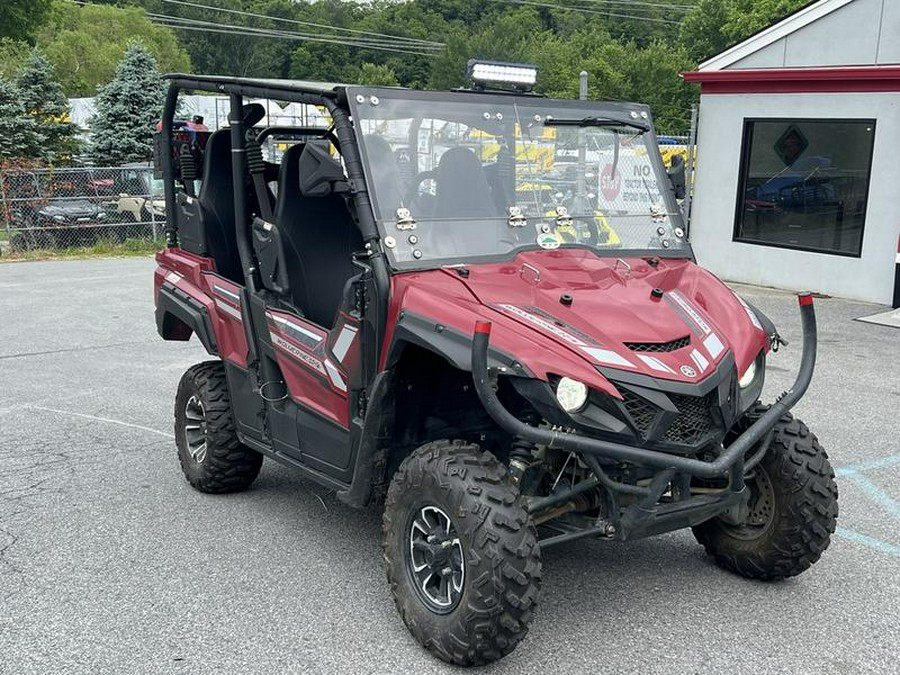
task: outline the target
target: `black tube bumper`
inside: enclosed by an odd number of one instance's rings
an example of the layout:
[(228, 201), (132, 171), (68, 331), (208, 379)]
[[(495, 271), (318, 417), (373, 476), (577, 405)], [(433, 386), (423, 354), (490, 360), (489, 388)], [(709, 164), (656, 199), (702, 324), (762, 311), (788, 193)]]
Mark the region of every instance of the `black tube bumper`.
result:
[(476, 323), (472, 349), (472, 372), (476, 391), (487, 412), (498, 425), (509, 433), (540, 445), (665, 469), (671, 469), (703, 478), (715, 478), (740, 467), (738, 479), (743, 478), (743, 463), (745, 454), (770, 431), (783, 414), (792, 408), (805, 393), (811, 381), (815, 364), (817, 344), (817, 330), (812, 294), (802, 292), (798, 295), (803, 333), (803, 348), (800, 368), (793, 386), (781, 395), (765, 414), (724, 450), (720, 456), (710, 462), (593, 438), (576, 433), (541, 429), (521, 421), (504, 408), (491, 385), (487, 359), (491, 325), (487, 320)]

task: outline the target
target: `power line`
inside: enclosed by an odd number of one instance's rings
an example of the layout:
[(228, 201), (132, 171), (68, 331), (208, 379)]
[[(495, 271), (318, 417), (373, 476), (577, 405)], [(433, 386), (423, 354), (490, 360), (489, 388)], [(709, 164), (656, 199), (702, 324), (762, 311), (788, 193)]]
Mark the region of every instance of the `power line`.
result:
[(446, 45), (440, 42), (373, 32), (369, 31), (341, 27), (329, 24), (323, 24), (256, 13), (201, 4), (184, 0), (163, 0), (161, 2), (217, 12), (287, 23), (315, 28), (319, 28), (352, 34), (393, 40), (414, 45), (442, 48)]
[(426, 47), (419, 47), (415, 48), (402, 45), (393, 46), (389, 44), (373, 40), (357, 39), (348, 39), (341, 36), (327, 36), (253, 27), (219, 23), (196, 19), (148, 13), (148, 17), (154, 23), (177, 29), (224, 34), (274, 38), (335, 44), (368, 49), (426, 56), (433, 55), (435, 50), (419, 51)]

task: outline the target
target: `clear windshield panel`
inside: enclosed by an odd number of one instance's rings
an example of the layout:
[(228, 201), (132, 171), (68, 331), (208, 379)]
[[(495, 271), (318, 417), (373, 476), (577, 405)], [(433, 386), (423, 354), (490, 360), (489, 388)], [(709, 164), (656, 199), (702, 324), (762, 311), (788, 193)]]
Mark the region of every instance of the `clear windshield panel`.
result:
[(517, 249), (586, 246), (612, 255), (619, 251), (688, 255), (679, 212), (670, 192), (653, 135), (640, 128), (648, 125), (640, 113), (623, 106), (601, 111), (585, 103), (575, 107), (550, 100), (456, 94), (441, 100), (382, 96), (356, 97), (355, 118), (377, 220), (389, 252), (395, 263), (442, 262), (509, 255)]

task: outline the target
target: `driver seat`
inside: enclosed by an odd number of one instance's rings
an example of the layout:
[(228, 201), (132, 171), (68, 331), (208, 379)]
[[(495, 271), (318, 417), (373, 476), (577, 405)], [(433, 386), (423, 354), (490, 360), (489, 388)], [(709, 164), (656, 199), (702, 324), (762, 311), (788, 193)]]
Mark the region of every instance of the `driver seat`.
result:
[(487, 177), (480, 161), (472, 150), (464, 147), (456, 147), (448, 150), (440, 157), (436, 173), (436, 193), (435, 218), (480, 218), (495, 217), (499, 215), (498, 210), (491, 193)]

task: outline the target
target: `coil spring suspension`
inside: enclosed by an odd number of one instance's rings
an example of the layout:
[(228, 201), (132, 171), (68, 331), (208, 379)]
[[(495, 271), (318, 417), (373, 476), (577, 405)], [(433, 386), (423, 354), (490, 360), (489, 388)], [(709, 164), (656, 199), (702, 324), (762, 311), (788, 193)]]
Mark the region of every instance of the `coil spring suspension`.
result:
[[(534, 443), (518, 436), (513, 442), (511, 447), (507, 474), (511, 483), (518, 486), (521, 480), (523, 475), (530, 465), (534, 462), (536, 453), (538, 449)], [(522, 420), (529, 424), (536, 426), (540, 424), (540, 418), (535, 411), (529, 410), (522, 416)]]

